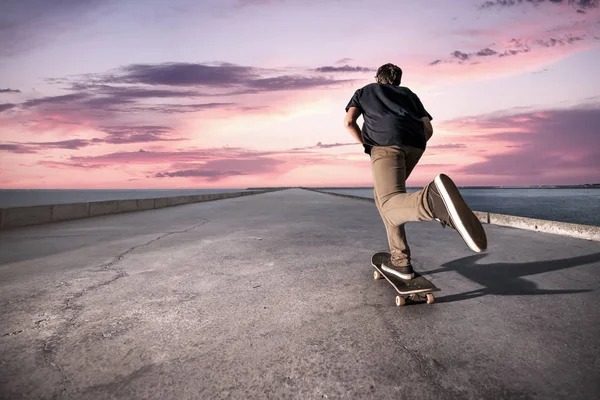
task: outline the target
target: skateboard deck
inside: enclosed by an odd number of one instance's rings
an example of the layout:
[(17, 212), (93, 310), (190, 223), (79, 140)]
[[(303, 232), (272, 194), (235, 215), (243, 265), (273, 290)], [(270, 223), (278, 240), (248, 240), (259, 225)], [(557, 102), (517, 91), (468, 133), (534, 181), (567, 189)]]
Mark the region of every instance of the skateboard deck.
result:
[(391, 255), (387, 252), (378, 252), (373, 255), (371, 259), (371, 263), (375, 269), (374, 274), (374, 279), (377, 280), (384, 278), (394, 287), (398, 294), (396, 297), (396, 305), (401, 306), (405, 304), (407, 298), (413, 301), (421, 301), (425, 300), (430, 305), (436, 300), (432, 292), (441, 290), (430, 281), (421, 275), (415, 272), (413, 279), (409, 280), (402, 279), (392, 274), (386, 273), (381, 267), (384, 262), (389, 261)]

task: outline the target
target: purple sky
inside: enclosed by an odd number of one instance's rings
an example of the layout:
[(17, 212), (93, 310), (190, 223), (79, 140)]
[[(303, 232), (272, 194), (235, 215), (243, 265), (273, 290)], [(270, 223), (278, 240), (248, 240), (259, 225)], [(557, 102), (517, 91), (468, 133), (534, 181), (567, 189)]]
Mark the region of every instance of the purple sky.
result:
[(238, 187), (274, 185), (372, 185), (369, 160), (342, 125), (344, 108), (355, 90), (373, 81), (376, 68), (390, 61), (404, 68), (403, 84), (417, 93), (434, 119), (435, 134), (408, 184), (421, 185), (443, 171), (463, 185), (514, 185), (600, 183), (600, 9), (598, 1), (514, 0), (448, 2), (444, 0), (429, 0), (426, 11), (420, 1), (257, 0), (159, 1), (74, 0), (59, 1), (19, 0), (0, 4), (0, 188), (137, 188)]

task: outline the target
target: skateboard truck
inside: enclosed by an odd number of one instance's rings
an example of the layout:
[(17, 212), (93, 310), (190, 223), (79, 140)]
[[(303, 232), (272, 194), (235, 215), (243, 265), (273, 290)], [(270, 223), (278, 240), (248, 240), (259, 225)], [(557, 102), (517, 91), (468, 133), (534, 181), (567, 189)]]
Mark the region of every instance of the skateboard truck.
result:
[(391, 255), (387, 252), (380, 252), (373, 255), (371, 261), (372, 265), (375, 269), (373, 276), (375, 280), (385, 278), (394, 288), (397, 293), (395, 300), (397, 306), (402, 306), (406, 304), (406, 298), (416, 302), (425, 300), (427, 304), (431, 304), (435, 302), (435, 297), (432, 292), (441, 290), (431, 282), (420, 274), (416, 273), (413, 279), (409, 280), (405, 280), (391, 274), (387, 274), (380, 268), (385, 262), (389, 262)]

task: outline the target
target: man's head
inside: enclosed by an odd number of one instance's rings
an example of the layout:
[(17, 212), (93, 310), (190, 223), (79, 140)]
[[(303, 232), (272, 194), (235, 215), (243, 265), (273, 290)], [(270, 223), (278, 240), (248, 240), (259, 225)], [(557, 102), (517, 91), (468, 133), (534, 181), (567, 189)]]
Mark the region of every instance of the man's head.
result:
[(402, 70), (397, 66), (393, 64), (389, 63), (381, 66), (377, 71), (376, 75), (376, 79), (377, 83), (384, 84), (390, 84), (394, 85), (399, 86), (401, 81), (402, 75)]

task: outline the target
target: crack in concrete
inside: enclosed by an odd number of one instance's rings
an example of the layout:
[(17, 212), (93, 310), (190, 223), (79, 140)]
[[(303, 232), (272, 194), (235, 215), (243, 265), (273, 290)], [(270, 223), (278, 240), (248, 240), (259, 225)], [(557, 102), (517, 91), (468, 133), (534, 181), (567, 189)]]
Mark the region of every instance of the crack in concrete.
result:
[[(24, 331), (29, 328), (22, 328), (24, 329), (19, 329), (14, 331), (5, 333), (1, 335), (2, 337), (11, 336), (15, 336), (19, 334), (24, 332)], [(40, 320), (34, 322), (34, 329), (39, 329), (41, 326), (42, 322), (48, 321), (50, 319), (48, 318), (44, 318)]]
[(124, 259), (124, 256), (133, 251), (142, 247), (145, 247), (168, 236), (175, 234), (184, 233), (188, 232), (201, 226), (207, 223), (209, 220), (203, 220), (202, 222), (190, 228), (180, 231), (175, 231), (169, 232), (149, 241), (149, 242), (141, 245), (135, 246), (127, 250), (116, 257), (110, 262), (101, 267), (105, 270), (111, 270), (111, 267)]
[[(53, 350), (52, 345), (56, 343), (51, 343), (49, 339), (48, 341), (44, 342), (44, 346), (42, 351), (43, 355), (44, 362), (46, 363), (58, 371), (61, 377), (62, 388), (58, 388), (52, 395), (52, 399), (56, 399), (60, 397), (62, 393), (68, 392), (67, 385), (68, 379), (66, 374), (61, 367), (54, 363), (50, 360)], [(51, 339), (55, 337), (57, 335), (52, 335)]]
[(52, 398), (54, 399), (59, 397), (64, 393), (68, 393), (68, 389), (69, 379), (63, 369), (52, 360), (58, 346), (62, 338), (74, 324), (75, 320), (78, 316), (83, 307), (71, 303), (90, 292), (111, 284), (119, 279), (127, 276), (127, 273), (116, 265), (125, 258), (125, 256), (133, 251), (151, 244), (166, 237), (174, 234), (185, 233), (197, 228), (209, 222), (208, 220), (202, 220), (202, 222), (184, 230), (168, 232), (143, 244), (131, 247), (122, 253), (118, 255), (111, 261), (101, 266), (101, 269), (105, 271), (114, 271), (118, 274), (107, 280), (87, 287), (69, 297), (64, 301), (65, 307), (62, 311), (71, 311), (72, 315), (67, 321), (56, 329), (56, 332), (43, 342), (43, 348), (42, 350), (44, 362), (58, 371), (62, 377), (62, 386), (56, 390)]
[(20, 333), (24, 332), (24, 329), (22, 329), (15, 331), (6, 333), (2, 335), (3, 337), (7, 336), (11, 336), (20, 334)]

